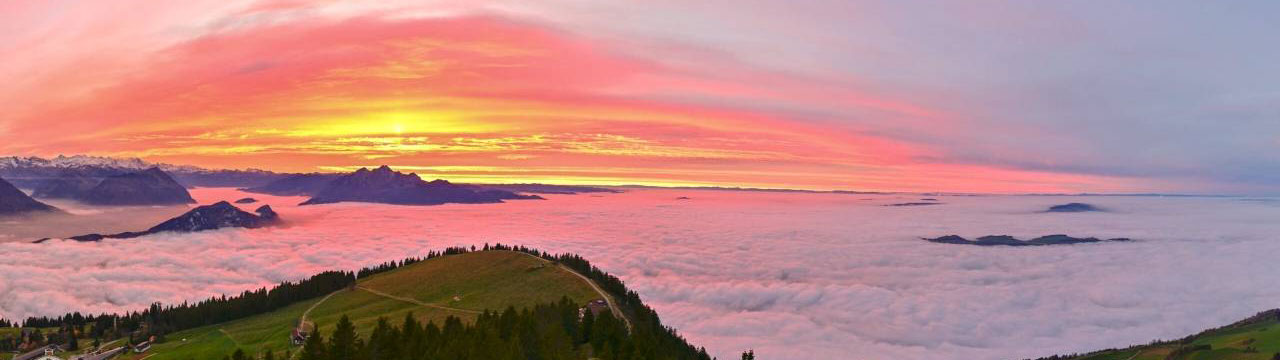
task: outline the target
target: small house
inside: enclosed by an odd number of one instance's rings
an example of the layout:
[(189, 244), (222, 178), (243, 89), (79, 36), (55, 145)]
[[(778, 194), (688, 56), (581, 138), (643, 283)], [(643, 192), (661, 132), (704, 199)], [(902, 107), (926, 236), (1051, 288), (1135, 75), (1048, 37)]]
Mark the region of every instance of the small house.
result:
[(299, 346), (304, 344), (308, 337), (308, 333), (300, 327), (296, 327), (292, 332), (291, 337), (291, 341), (293, 345), (297, 345)]

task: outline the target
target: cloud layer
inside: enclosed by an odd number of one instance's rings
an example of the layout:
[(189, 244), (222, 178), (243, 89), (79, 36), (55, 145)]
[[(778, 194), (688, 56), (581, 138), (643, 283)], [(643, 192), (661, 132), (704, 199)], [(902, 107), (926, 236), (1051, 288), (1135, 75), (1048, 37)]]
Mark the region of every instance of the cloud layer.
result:
[[(11, 317), (79, 311), (135, 310), (153, 301), (176, 302), (241, 291), (334, 268), (352, 268), (454, 245), (517, 243), (552, 251), (579, 253), (622, 278), (689, 339), (724, 359), (750, 347), (773, 359), (855, 358), (880, 359), (988, 359), (1028, 357), (1116, 346), (1182, 336), (1280, 305), (1280, 290), (1272, 285), (1279, 274), (1270, 255), (1280, 250), (1277, 203), (1224, 198), (1044, 197), (940, 197), (944, 205), (925, 207), (885, 207), (879, 205), (915, 199), (904, 196), (789, 194), (667, 190), (641, 190), (622, 194), (563, 196), (504, 204), (410, 207), (351, 204), (293, 207), (299, 198), (258, 196), (291, 221), (287, 227), (249, 231), (234, 230), (92, 243), (0, 244), (0, 315)], [(1054, 233), (1139, 239), (1135, 242), (1022, 248), (956, 246), (919, 241), (918, 236), (1006, 234), (1023, 237)], [(1038, 214), (1051, 204), (1085, 201), (1113, 210), (1108, 213)], [(193, 194), (202, 202), (239, 198), (245, 194), (223, 189), (197, 189)]]

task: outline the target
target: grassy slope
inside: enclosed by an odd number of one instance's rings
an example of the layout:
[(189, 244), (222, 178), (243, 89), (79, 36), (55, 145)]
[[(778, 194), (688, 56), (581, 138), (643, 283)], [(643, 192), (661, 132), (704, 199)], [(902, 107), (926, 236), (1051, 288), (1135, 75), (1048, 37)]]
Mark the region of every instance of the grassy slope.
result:
[[(1280, 325), (1275, 316), (1269, 316), (1244, 323), (1205, 332), (1195, 337), (1191, 345), (1209, 344), (1212, 350), (1203, 350), (1188, 354), (1182, 359), (1195, 360), (1238, 360), (1270, 360), (1276, 353), (1280, 353)], [(1074, 358), (1078, 360), (1162, 360), (1181, 345), (1176, 343), (1139, 346), (1125, 349), (1100, 352)], [(1246, 346), (1255, 348), (1257, 352), (1245, 352)]]
[[(358, 281), (358, 286), (451, 309), (423, 306), (415, 303), (386, 297), (361, 289), (341, 291), (314, 308), (307, 319), (319, 325), (321, 333), (328, 334), (341, 315), (348, 315), (364, 337), (370, 332), (378, 317), (387, 317), (396, 325), (411, 311), (421, 321), (434, 320), (438, 323), (451, 314), (467, 320), (475, 318), (475, 312), (487, 309), (500, 310), (510, 306), (519, 308), (555, 301), (565, 296), (581, 304), (600, 297), (588, 284), (568, 271), (538, 258), (511, 251), (487, 251), (434, 258)], [(183, 331), (169, 335), (166, 343), (156, 345), (147, 354), (154, 360), (177, 359), (219, 359), (238, 347), (252, 354), (268, 349), (281, 353), (289, 347), (288, 336), (302, 314), (321, 299), (312, 299), (276, 311), (226, 323)], [(135, 359), (141, 357), (133, 354), (122, 359)]]

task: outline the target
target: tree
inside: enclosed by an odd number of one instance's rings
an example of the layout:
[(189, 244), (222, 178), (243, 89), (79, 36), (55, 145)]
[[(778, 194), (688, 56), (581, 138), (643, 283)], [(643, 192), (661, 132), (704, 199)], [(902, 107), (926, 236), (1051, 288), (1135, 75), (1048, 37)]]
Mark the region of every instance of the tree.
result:
[(353, 325), (347, 315), (343, 315), (337, 324), (330, 341), (328, 355), (333, 359), (351, 359), (355, 358), (357, 351), (357, 336)]
[(743, 353), (741, 357), (742, 360), (755, 360), (754, 350), (747, 350), (749, 351)]
[(307, 339), (300, 353), (300, 360), (327, 360), (330, 358), (326, 356), (326, 349), (322, 334), (317, 328)]
[(68, 346), (67, 351), (75, 351), (79, 350), (78, 340), (74, 326), (68, 330), (69, 335), (68, 340)]
[(583, 309), (584, 312), (581, 323), (581, 339), (578, 340), (582, 343), (588, 343), (592, 341), (592, 337), (591, 332), (595, 322), (595, 317), (593, 313), (590, 309)]

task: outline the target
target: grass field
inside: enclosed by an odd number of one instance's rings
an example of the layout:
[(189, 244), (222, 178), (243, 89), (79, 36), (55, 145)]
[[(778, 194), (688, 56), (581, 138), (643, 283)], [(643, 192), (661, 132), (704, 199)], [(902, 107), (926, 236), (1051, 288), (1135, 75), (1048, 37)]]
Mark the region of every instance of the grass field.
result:
[(509, 251), (485, 251), (434, 258), (359, 280), (356, 288), (339, 291), (326, 300), (314, 299), (298, 303), (276, 311), (230, 322), (168, 334), (166, 342), (154, 346), (146, 354), (130, 354), (120, 359), (138, 359), (145, 356), (152, 360), (181, 359), (219, 359), (239, 348), (252, 355), (269, 350), (279, 354), (287, 349), (298, 350), (289, 345), (289, 334), (306, 310), (314, 306), (307, 319), (316, 324), (322, 333), (328, 334), (342, 315), (349, 316), (361, 334), (367, 336), (379, 317), (385, 317), (397, 324), (411, 311), (418, 320), (439, 322), (451, 315), (467, 320), (474, 319), (477, 313), (486, 309), (499, 311), (509, 306), (519, 308), (556, 301), (565, 296), (580, 304), (602, 297), (587, 282), (563, 268), (536, 257)]
[(1274, 313), (1231, 326), (1209, 331), (1196, 336), (1187, 344), (1173, 343), (1139, 346), (1126, 349), (1101, 352), (1073, 358), (1077, 360), (1160, 360), (1169, 359), (1171, 354), (1181, 347), (1195, 347), (1208, 344), (1208, 347), (1185, 353), (1173, 359), (1200, 360), (1270, 360), (1280, 352), (1280, 323)]

